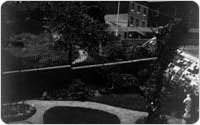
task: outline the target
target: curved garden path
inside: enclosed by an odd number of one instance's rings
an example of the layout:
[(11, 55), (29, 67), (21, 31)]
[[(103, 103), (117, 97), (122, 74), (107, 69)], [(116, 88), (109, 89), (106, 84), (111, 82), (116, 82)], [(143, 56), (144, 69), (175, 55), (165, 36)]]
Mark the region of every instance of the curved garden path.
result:
[(134, 124), (139, 118), (147, 116), (147, 113), (145, 112), (135, 111), (122, 108), (112, 106), (104, 104), (92, 102), (84, 101), (86, 102), (76, 101), (52, 101), (34, 100), (28, 100), (24, 102), (33, 105), (37, 110), (35, 114), (29, 118), (23, 121), (17, 122), (14, 123), (28, 123), (39, 124), (43, 124), (43, 114), (49, 109), (56, 106), (64, 106), (79, 107), (95, 109), (103, 111), (116, 115), (119, 119), (122, 125), (123, 124)]

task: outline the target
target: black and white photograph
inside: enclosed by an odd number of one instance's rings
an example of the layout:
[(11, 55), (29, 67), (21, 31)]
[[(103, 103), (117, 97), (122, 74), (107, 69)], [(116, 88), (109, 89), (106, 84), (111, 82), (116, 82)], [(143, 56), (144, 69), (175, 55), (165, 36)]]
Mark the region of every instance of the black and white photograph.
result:
[(4, 124), (197, 124), (199, 117), (199, 9), (199, 4), (195, 1), (155, 1), (150, 1), (6, 1), (1, 4), (1, 106), (1, 122)]

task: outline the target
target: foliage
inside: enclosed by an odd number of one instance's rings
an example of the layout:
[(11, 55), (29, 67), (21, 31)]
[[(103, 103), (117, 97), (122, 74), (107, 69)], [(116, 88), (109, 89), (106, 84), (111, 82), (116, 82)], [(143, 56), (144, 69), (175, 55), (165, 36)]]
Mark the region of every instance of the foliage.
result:
[(46, 29), (50, 32), (56, 32), (60, 34), (62, 34), (63, 38), (59, 43), (65, 45), (65, 47), (69, 47), (67, 45), (71, 44), (79, 46), (82, 48), (86, 49), (90, 55), (97, 55), (98, 51), (98, 47), (100, 43), (100, 42), (104, 41), (102, 39), (105, 34), (105, 24), (97, 21), (98, 20), (95, 20), (87, 14), (87, 6), (86, 6), (81, 2), (40, 2), (39, 4), (40, 8), (44, 13), (44, 18), (45, 24), (48, 28)]
[[(38, 35), (36, 35), (29, 33), (24, 33), (17, 35), (13, 35), (7, 42), (6, 40), (6, 45), (3, 46), (3, 50), (2, 54), (3, 60), (3, 65), (5, 64), (4, 69), (5, 67), (12, 68), (9, 70), (15, 70), (20, 68), (20, 67), (24, 69), (30, 68), (43, 67), (47, 66), (58, 65), (67, 64), (68, 62), (68, 56), (66, 52), (67, 51), (60, 50), (56, 50), (54, 49), (55, 43), (51, 40), (53, 39), (51, 34), (47, 33), (42, 33)], [(74, 54), (73, 58), (77, 58), (79, 56)], [(15, 46), (19, 44), (24, 46)], [(19, 65), (18, 66), (14, 68), (15, 65)], [(12, 59), (16, 61), (10, 61), (8, 60), (13, 60)], [(12, 64), (8, 64), (9, 61)], [(74, 51), (74, 53), (76, 52), (78, 51)]]
[[(142, 47), (138, 47), (136, 48), (132, 47), (128, 48), (123, 47), (118, 38), (111, 34), (106, 31), (106, 25), (102, 22), (95, 19), (89, 14), (87, 14), (88, 10), (88, 6), (84, 5), (83, 2), (50, 2), (44, 1), (42, 2), (29, 2), (15, 3), (9, 2), (9, 4), (5, 4), (4, 7), (9, 6), (11, 9), (14, 5), (17, 8), (21, 7), (23, 12), (41, 12), (37, 20), (41, 20), (41, 21), (46, 28), (45, 30), (51, 35), (37, 35), (24, 34), (16, 36), (15, 34), (11, 41), (19, 41), (23, 42), (28, 49), (26, 50), (24, 54), (32, 53), (36, 54), (40, 53), (46, 55), (61, 54), (59, 53), (66, 54), (72, 49), (73, 55), (74, 55), (77, 46), (86, 50), (92, 58), (100, 58), (100, 50), (102, 49), (104, 53), (102, 55), (106, 58), (105, 60), (113, 61), (117, 61), (119, 59), (128, 59), (143, 58), (151, 55), (147, 49)], [(163, 87), (163, 74), (166, 69), (168, 65), (172, 60), (175, 54), (176, 49), (181, 45), (182, 37), (184, 34), (184, 23), (182, 22), (177, 24), (171, 28), (171, 24), (165, 27), (156, 35), (157, 39), (157, 55), (158, 59), (153, 65), (145, 68), (150, 68), (147, 75), (144, 72), (145, 76), (149, 76), (149, 78), (145, 80), (139, 80), (140, 81), (145, 82), (141, 84), (141, 88), (144, 92), (144, 95), (149, 115), (146, 122), (152, 123), (156, 123), (160, 117), (161, 107), (161, 98), (160, 94)], [(107, 85), (112, 89), (125, 88), (129, 88), (137, 84), (138, 80), (132, 79), (128, 76), (122, 74), (114, 67), (108, 69), (100, 69), (95, 72), (104, 79)], [(77, 86), (75, 83), (70, 89), (70, 91), (75, 91), (78, 89), (84, 88), (84, 85), (77, 83)], [(53, 41), (52, 34), (58, 34), (62, 36), (59, 40)], [(4, 13), (9, 15), (3, 19), (5, 23), (7, 20), (6, 18), (10, 16), (9, 13)], [(47, 63), (51, 62), (51, 58), (46, 60)], [(27, 14), (22, 20), (27, 18)], [(39, 48), (42, 51), (38, 51)], [(99, 46), (102, 45), (102, 48)]]
[[(107, 25), (100, 18), (96, 17), (95, 12), (98, 15), (103, 16), (103, 8), (99, 4), (80, 2), (49, 2), (45, 1), (39, 2), (30, 2), (6, 2), (3, 7), (3, 10), (6, 15), (4, 17), (4, 21), (10, 20), (18, 20), (17, 13), (11, 11), (17, 10), (23, 13), (23, 15), (19, 16), (19, 20), (28, 20), (26, 21), (34, 20), (38, 21), (42, 23), (41, 27), (48, 32), (34, 34), (30, 33), (25, 33), (10, 35), (9, 40), (3, 40), (5, 44), (4, 45), (8, 51), (10, 51), (16, 56), (22, 57), (44, 55), (54, 56), (66, 54), (66, 58), (72, 58), (72, 61), (78, 57), (77, 49), (83, 49), (88, 52), (88, 55), (92, 58), (94, 62), (100, 62), (117, 61), (127, 59), (132, 59), (135, 57), (139, 58), (144, 56), (148, 52), (143, 48), (139, 48), (134, 54), (128, 51), (129, 47), (123, 47), (121, 43), (117, 37), (111, 34), (106, 31)], [(7, 47), (11, 40), (13, 42), (18, 41), (24, 44), (24, 48), (17, 48), (13, 47), (9, 48)], [(52, 62), (52, 57), (47, 59), (43, 59), (39, 62), (43, 62), (46, 60), (46, 65)], [(90, 10), (94, 10), (94, 13), (88, 12)], [(54, 36), (59, 38), (56, 41), (54, 38)], [(12, 25), (17, 25), (18, 21), (17, 21)], [(72, 54), (70, 57), (69, 55), (71, 51), (72, 49)], [(16, 17), (14, 19), (10, 17), (12, 16)], [(135, 51), (134, 48), (129, 51)], [(7, 26), (5, 24), (5, 29)], [(69, 61), (69, 59), (66, 60)]]
[(181, 80), (177, 82), (170, 81), (169, 79), (165, 79), (163, 85), (163, 89), (161, 95), (162, 93), (162, 103), (163, 107), (168, 106), (170, 105), (171, 109), (169, 109), (163, 108), (162, 112), (167, 113), (169, 113), (169, 111), (172, 111), (176, 113), (176, 117), (178, 117), (182, 118), (183, 114), (184, 114), (184, 110), (185, 106), (183, 102), (183, 101), (186, 97), (187, 94), (190, 94), (192, 100), (191, 113), (191, 119), (189, 119), (189, 123), (194, 123), (197, 121), (198, 117), (199, 99), (198, 86), (194, 85), (193, 86), (188, 83), (185, 81), (181, 81)]
[(133, 89), (133, 88), (138, 86), (138, 80), (134, 75), (130, 74), (125, 74), (121, 73), (121, 69), (119, 67), (113, 66), (111, 67), (107, 67), (101, 68), (97, 70), (96, 70), (100, 77), (101, 76), (103, 80), (104, 78), (104, 82), (107, 84), (103, 87), (107, 87), (111, 90), (109, 91), (115, 92), (119, 92), (119, 91), (123, 92), (124, 91), (129, 92), (127, 91)]
[(111, 42), (107, 44), (109, 45), (107, 45), (102, 49), (104, 49), (104, 53), (107, 54), (106, 56), (108, 60), (112, 61), (116, 61), (118, 59), (123, 59), (125, 57), (124, 53), (124, 49), (125, 48), (121, 47), (120, 43), (113, 43), (118, 41), (109, 41)]
[[(47, 49), (49, 53), (51, 53), (52, 47), (55, 44), (52, 42), (52, 38), (51, 34), (46, 33), (42, 33), (38, 35), (35, 35), (31, 33), (21, 33), (23, 34), (14, 35), (9, 38), (6, 42), (6, 44), (4, 44), (3, 48), (13, 53), (13, 55), (17, 56), (18, 57), (24, 57), (38, 55), (45, 55), (46, 52), (47, 54)], [(16, 44), (14, 43), (20, 43), (24, 45), (19, 47), (18, 47), (14, 45)], [(16, 48), (18, 48), (19, 49), (15, 51)]]
[(2, 6), (2, 21), (1, 19), (2, 27), (2, 37), (3, 39), (7, 39), (12, 35), (24, 33), (32, 33), (37, 34), (41, 33), (42, 29), (42, 14), (37, 7), (37, 5), (35, 4), (29, 4), (29, 2), (20, 2), (22, 3), (15, 1), (6, 1)]
[(63, 100), (84, 100), (88, 98), (90, 90), (87, 88), (86, 84), (79, 79), (75, 79), (77, 80), (73, 80), (71, 84), (67, 87), (66, 86), (63, 88), (58, 88), (56, 89), (54, 88), (50, 90), (44, 92), (42, 96), (42, 99), (52, 100), (52, 99), (56, 100), (54, 99)]
[[(3, 17), (3, 23), (5, 23), (4, 28), (6, 32), (10, 25), (7, 25), (6, 22), (10, 21), (13, 22), (11, 27), (16, 26), (21, 22), (25, 21), (30, 22), (33, 20), (40, 23), (40, 27), (52, 34), (56, 33), (62, 37), (59, 41), (54, 41), (55, 46), (54, 49), (66, 52), (69, 48), (69, 44), (73, 44), (71, 50), (76, 51), (74, 46), (80, 46), (80, 48), (84, 49), (88, 52), (90, 56), (94, 57), (98, 55), (100, 50), (99, 49), (99, 44), (104, 44), (110, 39), (108, 34), (105, 30), (106, 26), (102, 19), (98, 18), (96, 16), (101, 14), (101, 18), (103, 17), (103, 11), (102, 7), (97, 4), (97, 7), (93, 2), (90, 6), (90, 1), (87, 5), (85, 2), (71, 2), (73, 1), (65, 2), (48, 2), (42, 1), (40, 2), (28, 1), (24, 2), (5, 2), (2, 8), (4, 16)], [(9, 37), (14, 34), (17, 32), (9, 33)], [(28, 24), (28, 29), (33, 29)], [(25, 22), (19, 25), (25, 26)], [(88, 10), (93, 10), (93, 13), (92, 13)], [(53, 40), (49, 41), (53, 43)], [(4, 41), (6, 42), (6, 38)], [(16, 28), (19, 29), (21, 28)], [(26, 32), (28, 31), (23, 31)]]
[[(157, 124), (167, 124), (168, 123), (168, 119), (166, 117), (162, 116), (158, 122), (157, 120)], [(143, 117), (139, 118), (136, 122), (136, 124), (146, 124), (147, 118), (148, 117)]]
[(172, 25), (170, 24), (165, 27), (157, 34), (156, 33), (157, 41), (157, 45), (158, 47), (157, 52), (157, 56), (158, 58), (154, 65), (153, 71), (151, 73), (150, 77), (145, 83), (145, 84), (142, 89), (144, 90), (148, 113), (149, 113), (148, 117), (146, 121), (148, 123), (156, 123), (159, 121), (161, 114), (161, 91), (163, 87), (163, 81), (164, 75), (163, 77), (164, 72), (167, 68), (168, 64), (173, 60), (174, 56), (176, 53), (177, 48), (179, 48), (182, 43), (181, 42), (182, 39), (181, 38), (184, 33), (182, 28), (184, 28), (183, 22), (181, 22), (175, 25), (176, 26), (171, 27)]

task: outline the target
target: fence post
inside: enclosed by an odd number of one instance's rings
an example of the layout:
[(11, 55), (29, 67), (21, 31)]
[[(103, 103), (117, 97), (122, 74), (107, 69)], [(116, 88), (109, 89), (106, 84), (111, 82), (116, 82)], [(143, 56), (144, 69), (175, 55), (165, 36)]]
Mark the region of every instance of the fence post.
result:
[[(69, 86), (72, 82), (72, 37), (71, 35), (68, 41), (68, 45), (67, 43), (68, 47), (68, 62), (70, 66), (69, 69), (68, 74), (69, 72), (68, 76), (69, 74), (69, 82), (68, 80)], [(65, 40), (66, 40), (66, 39), (65, 38)]]

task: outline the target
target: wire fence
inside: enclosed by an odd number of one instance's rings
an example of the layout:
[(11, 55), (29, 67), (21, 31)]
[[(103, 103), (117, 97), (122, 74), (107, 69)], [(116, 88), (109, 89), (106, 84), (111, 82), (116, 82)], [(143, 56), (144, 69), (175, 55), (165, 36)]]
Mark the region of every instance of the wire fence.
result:
[[(146, 53), (143, 54), (139, 51), (144, 51), (137, 47), (142, 47), (142, 45), (148, 40), (139, 40), (135, 41), (131, 40), (125, 40), (127, 41), (122, 41), (119, 46), (119, 47), (114, 46), (113, 48), (116, 48), (120, 50), (114, 50), (113, 54), (110, 54), (110, 52), (107, 52), (107, 56), (106, 54), (101, 54), (97, 56), (92, 56), (88, 54), (87, 50), (81, 49), (78, 50), (78, 57), (76, 57), (72, 54), (73, 57), (71, 57), (72, 62), (71, 62), (73, 67), (80, 66), (97, 65), (101, 64), (100, 65), (106, 63), (111, 63), (116, 62), (133, 60), (138, 59), (142, 59), (154, 57), (156, 55), (149, 55)], [(18, 70), (27, 70), (32, 69), (34, 70), (39, 68), (42, 69), (46, 67), (58, 67), (70, 64), (69, 59), (67, 51), (66, 53), (62, 53), (51, 55), (52, 54), (46, 55), (42, 55), (23, 57), (18, 57), (13, 60), (3, 60), (2, 67), (2, 71), (5, 72), (9, 71), (10, 72), (14, 72)]]
[(22, 66), (25, 67), (29, 67), (31, 65), (33, 67), (41, 67), (47, 65), (51, 65), (49, 66), (54, 65), (61, 64), (61, 63), (65, 64), (69, 63), (67, 61), (67, 55), (58, 55), (54, 56), (48, 55), (40, 56), (41, 55), (37, 56), (33, 56), (21, 58), (22, 62)]
[[(54, 55), (56, 56), (48, 55), (42, 55), (34, 56), (22, 57), (18, 57), (11, 60), (9, 59), (8, 60), (4, 60), (4, 62), (2, 62), (2, 71), (6, 71), (19, 70), (29, 69), (33, 68), (37, 68), (53, 66), (60, 65), (64, 65), (68, 64), (68, 59), (67, 54), (62, 54), (58, 55)], [(6, 57), (9, 58), (10, 58), (11, 57)], [(7, 61), (9, 60), (9, 62)]]
[(56, 69), (71, 68), (72, 70), (85, 69), (93, 68), (102, 67), (112, 66), (125, 64), (129, 64), (139, 62), (154, 61), (158, 58), (156, 57), (150, 57), (152, 58), (148, 58), (138, 59), (125, 61), (111, 62), (107, 63), (95, 64), (86, 65), (76, 66), (69, 65), (53, 66), (47, 67), (37, 68), (27, 69), (21, 70), (7, 71), (3, 72), (3, 75), (8, 74), (18, 73), (23, 72), (30, 72), (34, 71), (49, 70)]

